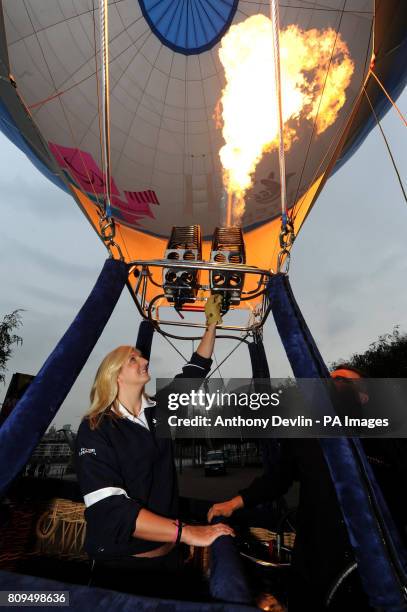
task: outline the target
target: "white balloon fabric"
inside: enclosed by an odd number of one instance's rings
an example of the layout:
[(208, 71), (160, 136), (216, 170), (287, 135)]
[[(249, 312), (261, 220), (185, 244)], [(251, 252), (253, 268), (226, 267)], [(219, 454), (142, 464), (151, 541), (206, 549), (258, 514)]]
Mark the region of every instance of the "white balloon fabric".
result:
[[(201, 224), (203, 235), (210, 236), (223, 219), (224, 192), (219, 151), (224, 144), (221, 126), (214, 116), (225, 85), (225, 73), (218, 54), (221, 38), (231, 25), (241, 23), (256, 14), (269, 15), (269, 2), (221, 0), (200, 0), (184, 3), (167, 0), (112, 0), (109, 4), (109, 27), (112, 191), (113, 215), (118, 223), (156, 236), (167, 237), (173, 225)], [(20, 95), (59, 165), (70, 182), (95, 202), (102, 199), (105, 187), (101, 169), (100, 102), (99, 13), (96, 0), (3, 0), (3, 9), (10, 69)], [(326, 0), (322, 3), (286, 0), (280, 4), (281, 29), (294, 25), (303, 31), (332, 29), (347, 45), (354, 69), (344, 103), (332, 125), (317, 136), (314, 120), (300, 121), (296, 126), (296, 138), (287, 154), (286, 166), (288, 202), (291, 209), (326, 169), (360, 92), (369, 64), (372, 40), (373, 0)], [(263, 156), (255, 171), (252, 188), (248, 190), (242, 226), (247, 232), (279, 216), (280, 185), (276, 149)], [(272, 67), (259, 77), (265, 80), (272, 79)], [(255, 105), (250, 111), (255, 117), (257, 110)], [(261, 96), (261, 81), (257, 87)]]

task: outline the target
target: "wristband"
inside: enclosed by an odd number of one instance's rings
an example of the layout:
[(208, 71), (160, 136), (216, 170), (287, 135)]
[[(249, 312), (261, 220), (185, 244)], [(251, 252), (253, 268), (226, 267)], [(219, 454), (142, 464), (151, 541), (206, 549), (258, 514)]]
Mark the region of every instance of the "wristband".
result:
[(179, 520), (177, 519), (175, 522), (176, 527), (177, 525), (177, 531), (175, 541), (174, 539), (175, 546), (178, 546), (181, 540), (183, 525), (183, 523)]

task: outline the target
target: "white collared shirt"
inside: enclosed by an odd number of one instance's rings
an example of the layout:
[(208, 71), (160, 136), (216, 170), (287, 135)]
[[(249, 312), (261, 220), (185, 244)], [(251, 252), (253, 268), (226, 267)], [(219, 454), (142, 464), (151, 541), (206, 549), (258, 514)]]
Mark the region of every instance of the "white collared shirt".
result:
[(142, 396), (140, 413), (136, 416), (127, 410), (124, 405), (119, 402), (118, 405), (118, 410), (121, 415), (125, 418), (144, 427), (149, 430), (149, 426), (146, 417), (145, 412), (145, 408), (156, 405), (156, 402), (147, 398), (143, 394)]

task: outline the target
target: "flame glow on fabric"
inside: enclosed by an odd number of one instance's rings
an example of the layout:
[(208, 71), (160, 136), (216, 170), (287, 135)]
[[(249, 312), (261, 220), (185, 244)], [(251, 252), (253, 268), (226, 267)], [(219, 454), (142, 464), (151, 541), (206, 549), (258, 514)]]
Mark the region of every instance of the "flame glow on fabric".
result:
[[(278, 131), (277, 94), (275, 86), (271, 20), (262, 15), (255, 15), (232, 27), (222, 40), (219, 56), (224, 67), (227, 84), (222, 93), (222, 133), (226, 143), (220, 150), (224, 182), (227, 193), (234, 196), (233, 224), (240, 224), (244, 211), (244, 195), (252, 185), (252, 176), (264, 152), (276, 148)], [(334, 123), (346, 99), (346, 90), (350, 83), (354, 68), (347, 45), (333, 29), (304, 31), (292, 24), (280, 33), (281, 69), (283, 76), (282, 107), (285, 126), (284, 139), (287, 152), (298, 138), (297, 128), (301, 120), (314, 121), (318, 136)], [(269, 70), (270, 78), (262, 78)]]

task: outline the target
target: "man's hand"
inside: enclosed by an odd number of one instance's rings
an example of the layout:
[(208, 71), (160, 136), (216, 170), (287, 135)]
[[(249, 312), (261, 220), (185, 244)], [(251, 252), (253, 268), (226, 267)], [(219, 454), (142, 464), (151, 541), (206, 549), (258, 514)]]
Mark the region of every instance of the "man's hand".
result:
[(242, 497), (239, 495), (225, 502), (214, 504), (210, 509), (207, 516), (209, 524), (213, 519), (214, 517), (219, 516), (230, 517), (236, 509), (243, 508), (244, 504)]
[(186, 544), (196, 546), (210, 546), (219, 536), (236, 536), (232, 528), (225, 524), (220, 523), (215, 525), (201, 526), (186, 525), (183, 527), (181, 541)]

